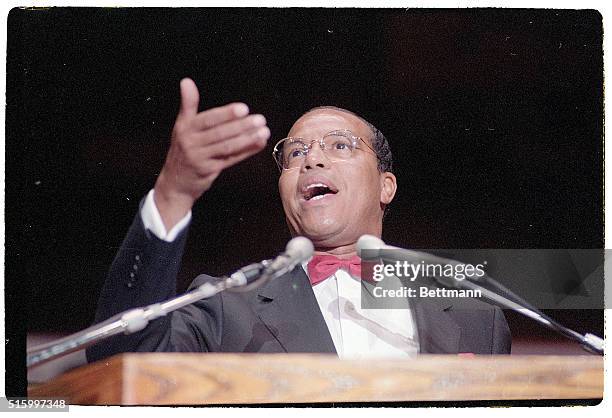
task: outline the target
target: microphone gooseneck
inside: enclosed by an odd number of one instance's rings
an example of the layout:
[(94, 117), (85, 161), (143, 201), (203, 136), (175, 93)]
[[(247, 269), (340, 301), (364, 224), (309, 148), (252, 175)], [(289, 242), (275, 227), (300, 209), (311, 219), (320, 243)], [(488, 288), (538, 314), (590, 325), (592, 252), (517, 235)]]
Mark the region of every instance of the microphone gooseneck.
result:
[(27, 350), (26, 363), (27, 367), (32, 367), (100, 342), (112, 336), (119, 334), (131, 334), (142, 330), (153, 320), (164, 316), (171, 312), (201, 300), (209, 298), (223, 291), (249, 291), (260, 286), (289, 272), (297, 265), (311, 257), (314, 250), (312, 243), (306, 237), (296, 237), (288, 242), (285, 252), (271, 260), (265, 260), (259, 263), (254, 263), (240, 269), (229, 276), (215, 281), (209, 281), (184, 294), (165, 301), (138, 308), (134, 308), (115, 315), (102, 322), (58, 340)]
[[(603, 354), (603, 339), (593, 334), (588, 333), (583, 335), (561, 324), (531, 305), (522, 298), (503, 286), (497, 281), (487, 275), (479, 278), (471, 278), (467, 277), (461, 280), (451, 277), (435, 275), (431, 277), (439, 286), (463, 289), (478, 290), (482, 297), (501, 307), (513, 310), (531, 319), (536, 321), (566, 337), (579, 343), (587, 350), (599, 354)], [(386, 245), (380, 238), (370, 235), (362, 235), (357, 242), (357, 253), (364, 260), (374, 260), (378, 259), (387, 262), (425, 260), (429, 262), (453, 265), (462, 264), (461, 262), (436, 256), (431, 254)], [(476, 284), (475, 282), (488, 285), (504, 293), (505, 297), (489, 289)]]

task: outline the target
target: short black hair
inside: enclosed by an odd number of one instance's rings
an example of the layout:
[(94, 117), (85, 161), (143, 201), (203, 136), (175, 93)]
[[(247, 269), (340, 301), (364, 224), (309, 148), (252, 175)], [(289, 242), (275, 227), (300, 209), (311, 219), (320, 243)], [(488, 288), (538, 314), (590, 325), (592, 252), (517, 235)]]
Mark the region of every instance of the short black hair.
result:
[(371, 144), (377, 156), (378, 162), (378, 168), (380, 172), (393, 172), (393, 159), (391, 149), (387, 139), (381, 131), (375, 127), (375, 126), (359, 115), (349, 110), (334, 106), (317, 106), (304, 113), (304, 115), (320, 109), (332, 109), (350, 114), (358, 118), (368, 126), (372, 132)]

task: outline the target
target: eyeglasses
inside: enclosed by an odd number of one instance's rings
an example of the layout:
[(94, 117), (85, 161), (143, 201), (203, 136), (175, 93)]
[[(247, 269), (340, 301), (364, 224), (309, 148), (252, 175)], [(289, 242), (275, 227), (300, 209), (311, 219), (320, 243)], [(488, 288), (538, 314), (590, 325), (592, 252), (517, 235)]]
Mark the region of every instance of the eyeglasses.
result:
[(351, 158), (355, 149), (361, 149), (357, 146), (361, 142), (376, 155), (376, 153), (372, 148), (363, 138), (355, 136), (350, 130), (335, 130), (324, 135), (321, 139), (309, 141), (300, 137), (288, 137), (280, 140), (275, 146), (273, 152), (273, 156), (280, 170), (289, 170), (301, 167), (303, 162), (311, 149), (314, 143), (318, 142), (322, 150), (330, 160), (347, 160)]

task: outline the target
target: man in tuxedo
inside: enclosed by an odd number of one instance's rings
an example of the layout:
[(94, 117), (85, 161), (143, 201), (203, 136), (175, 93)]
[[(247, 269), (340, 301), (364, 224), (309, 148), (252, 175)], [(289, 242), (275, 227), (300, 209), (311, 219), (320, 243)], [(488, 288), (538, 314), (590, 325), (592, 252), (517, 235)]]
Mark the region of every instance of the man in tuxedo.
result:
[[(502, 311), (477, 300), (440, 298), (401, 300), (388, 309), (362, 309), (362, 298), (372, 294), (373, 284), (359, 279), (360, 261), (356, 255), (356, 242), (363, 233), (381, 237), (383, 216), (397, 189), (396, 177), (392, 174), (392, 155), (386, 139), (373, 125), (354, 113), (334, 107), (320, 107), (311, 110), (297, 120), (286, 137), (275, 146), (274, 156), (280, 169), (279, 190), (291, 235), (306, 236), (314, 243), (315, 254), (311, 260), (287, 275), (249, 293), (223, 293), (183, 308), (151, 323), (145, 330), (133, 335), (116, 337), (87, 349), (88, 359), (92, 361), (120, 352), (137, 351), (310, 352), (337, 353), (340, 358), (375, 356), (409, 357), (422, 353), (510, 353), (510, 334)], [(101, 295), (96, 316), (96, 323), (124, 310), (165, 300), (175, 295), (176, 280), (194, 202), (210, 188), (220, 172), (262, 150), (271, 134), (262, 115), (250, 115), (247, 105), (238, 102), (198, 113), (199, 93), (192, 80), (184, 78), (181, 82), (181, 107), (177, 117), (167, 158), (154, 187), (142, 202), (138, 213), (112, 265)], [(192, 288), (214, 278), (200, 276), (192, 284)]]

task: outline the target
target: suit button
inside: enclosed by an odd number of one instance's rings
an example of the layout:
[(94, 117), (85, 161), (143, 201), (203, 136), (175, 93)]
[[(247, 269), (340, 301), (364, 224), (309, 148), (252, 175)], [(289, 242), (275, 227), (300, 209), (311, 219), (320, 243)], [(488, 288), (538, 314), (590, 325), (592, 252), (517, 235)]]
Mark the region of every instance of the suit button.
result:
[(127, 283), (127, 287), (130, 288), (132, 288), (134, 284), (134, 283), (130, 281), (130, 282)]

